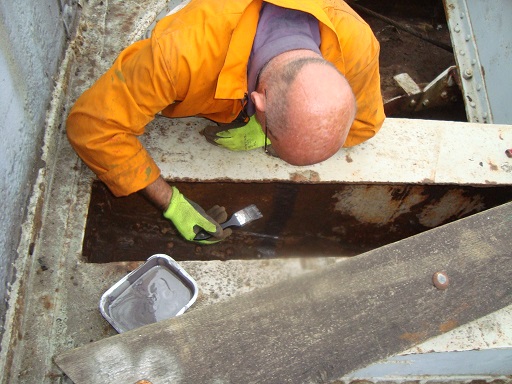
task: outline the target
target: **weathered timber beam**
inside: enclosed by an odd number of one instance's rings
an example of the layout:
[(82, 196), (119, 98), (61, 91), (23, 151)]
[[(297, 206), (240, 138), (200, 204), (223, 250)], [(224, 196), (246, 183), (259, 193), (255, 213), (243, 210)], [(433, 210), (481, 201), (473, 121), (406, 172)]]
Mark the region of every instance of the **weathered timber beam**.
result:
[[(313, 272), (197, 310), (191, 310), (182, 316), (134, 330), (62, 353), (55, 359), (58, 366), (76, 383), (134, 383), (143, 378), (155, 383), (326, 383), (379, 360), (389, 357), (428, 339), (511, 304), (512, 298), (512, 202), (344, 261), (319, 271)], [(433, 286), (432, 277), (437, 270), (446, 272), (450, 280), (448, 288), (442, 291)]]

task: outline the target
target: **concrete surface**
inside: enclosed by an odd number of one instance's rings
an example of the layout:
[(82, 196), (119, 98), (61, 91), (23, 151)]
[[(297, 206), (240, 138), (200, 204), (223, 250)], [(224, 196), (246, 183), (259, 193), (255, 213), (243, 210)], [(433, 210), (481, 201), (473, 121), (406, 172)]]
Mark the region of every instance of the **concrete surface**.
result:
[[(122, 47), (144, 30), (157, 12), (145, 11), (164, 7), (160, 1), (129, 1), (112, 4), (108, 1), (90, 0), (83, 9), (79, 36), (71, 45), (63, 65), (59, 87), (49, 114), (48, 132), (43, 154), (52, 158), (40, 176), (30, 203), (27, 219), (23, 226), (19, 252), (21, 256), (16, 263), (16, 280), (13, 285), (0, 358), (1, 383), (59, 383), (68, 382), (51, 360), (57, 353), (115, 334), (114, 329), (99, 315), (98, 304), (102, 293), (140, 263), (87, 264), (80, 255), (93, 175), (81, 162), (70, 147), (61, 127), (72, 101), (103, 72)], [(386, 164), (380, 171), (386, 173), (385, 181), (405, 182), (409, 178), (414, 182), (446, 183), (461, 182), (466, 178), (475, 184), (508, 185), (512, 183), (512, 160), (505, 157), (503, 152), (512, 139), (512, 126), (487, 126), (432, 122), (422, 122), (389, 119), (378, 137), (356, 149), (341, 152), (336, 158), (317, 167), (299, 171), (305, 173), (305, 181), (318, 181), (315, 172), (320, 176), (320, 181), (336, 179), (340, 181), (371, 181), (379, 175), (371, 169), (376, 164)], [(235, 295), (337, 262), (343, 262), (342, 258), (313, 258), (307, 259), (188, 262), (180, 263), (199, 283), (200, 295), (192, 310), (229, 298)], [(204, 122), (198, 121), (186, 135), (199, 155), (193, 159), (185, 156), (183, 165), (163, 171), (178, 178), (193, 177), (202, 178), (201, 158), (213, 155), (219, 177), (225, 177), (224, 172), (238, 172), (228, 177), (236, 180), (251, 179), (290, 180), (290, 168), (258, 151), (235, 155), (207, 145), (196, 132)], [(512, 315), (510, 307), (488, 317), (452, 331), (426, 345), (421, 345), (408, 353), (417, 354), (433, 350), (441, 353), (450, 351), (506, 348), (512, 345)], [(158, 151), (155, 145), (154, 133), (150, 133), (146, 141), (150, 150)], [(502, 378), (501, 374), (470, 376), (490, 380)], [(361, 166), (368, 159), (365, 155), (376, 156), (370, 168)], [(176, 130), (183, 130), (189, 120), (173, 123)], [(435, 376), (432, 380), (442, 381), (448, 378)], [(495, 332), (499, 333), (499, 346), (495, 342)], [(237, 165), (233, 167), (222, 167), (224, 163)], [(156, 156), (158, 162), (169, 160)], [(71, 83), (66, 87), (68, 74)], [(407, 380), (402, 375), (397, 381)], [(464, 134), (465, 128), (473, 134)], [(246, 163), (237, 160), (243, 156)]]

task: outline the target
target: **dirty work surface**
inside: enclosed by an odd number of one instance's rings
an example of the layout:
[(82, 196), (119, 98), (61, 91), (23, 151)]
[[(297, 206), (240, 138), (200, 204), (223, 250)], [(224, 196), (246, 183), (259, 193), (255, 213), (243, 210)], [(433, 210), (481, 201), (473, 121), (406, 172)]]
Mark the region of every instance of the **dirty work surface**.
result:
[[(512, 223), (512, 202), (499, 207), (367, 253), (304, 276), (294, 278), (179, 317), (153, 324), (61, 354), (56, 359), (56, 364), (76, 383), (132, 383), (143, 378), (153, 382), (206, 383), (327, 383), (384, 358), (391, 356), (435, 336), (511, 304), (512, 258), (509, 228)], [(439, 270), (448, 276), (449, 284), (445, 290), (434, 287), (433, 276)]]

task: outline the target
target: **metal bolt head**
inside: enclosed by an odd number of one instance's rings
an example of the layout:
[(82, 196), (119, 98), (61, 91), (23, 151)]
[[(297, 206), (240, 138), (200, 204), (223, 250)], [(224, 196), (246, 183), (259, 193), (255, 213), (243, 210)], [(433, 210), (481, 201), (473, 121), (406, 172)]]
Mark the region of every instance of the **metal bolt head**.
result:
[(435, 272), (432, 278), (433, 283), (435, 287), (441, 290), (445, 290), (448, 286), (449, 284), (449, 280), (448, 275), (444, 272)]
[(466, 79), (471, 79), (473, 76), (473, 71), (469, 68), (464, 71), (463, 76)]

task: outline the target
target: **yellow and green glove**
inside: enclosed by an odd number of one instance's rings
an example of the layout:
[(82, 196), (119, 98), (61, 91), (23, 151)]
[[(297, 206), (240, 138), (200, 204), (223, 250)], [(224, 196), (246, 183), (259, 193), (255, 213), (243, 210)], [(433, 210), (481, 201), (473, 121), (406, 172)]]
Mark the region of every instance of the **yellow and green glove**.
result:
[[(247, 123), (243, 123), (238, 122), (216, 126), (207, 126), (202, 132), (208, 142), (235, 151), (245, 151), (263, 147), (265, 143), (265, 135), (260, 124), (253, 114)], [(267, 137), (267, 145), (270, 145), (270, 141)]]
[[(171, 221), (180, 233), (186, 240), (193, 241), (202, 244), (212, 244), (221, 241), (231, 234), (231, 229), (225, 229), (223, 230), (219, 223), (226, 221), (227, 215), (225, 208), (216, 205), (206, 212), (197, 204), (187, 199), (176, 187), (172, 187), (173, 192), (170, 203), (167, 209), (163, 214), (164, 217)], [(204, 240), (195, 240), (196, 235), (203, 230), (213, 237)]]

